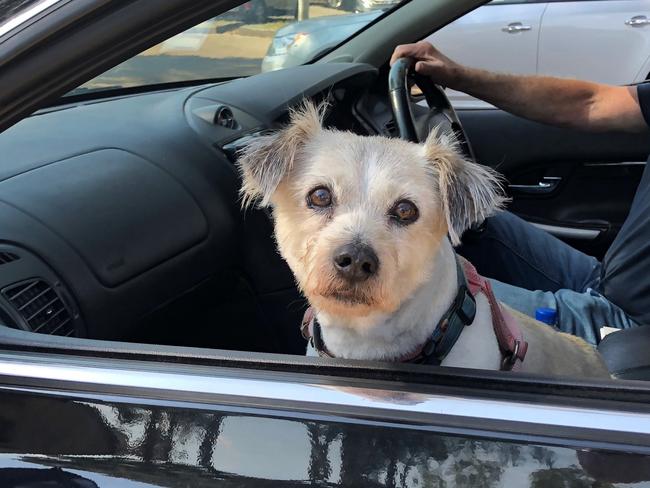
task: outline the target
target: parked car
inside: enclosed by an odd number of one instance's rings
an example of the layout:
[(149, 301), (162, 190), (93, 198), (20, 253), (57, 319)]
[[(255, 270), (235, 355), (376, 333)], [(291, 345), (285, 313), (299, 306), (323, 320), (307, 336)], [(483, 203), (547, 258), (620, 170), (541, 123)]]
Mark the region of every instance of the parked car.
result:
[(383, 14), (381, 10), (374, 10), (366, 13), (331, 16), (326, 16), (288, 24), (276, 32), (261, 65), (262, 72), (277, 70), (302, 64), (316, 57), (321, 53), (325, 52)]
[[(607, 0), (542, 2), (525, 0), (495, 0), (463, 16), (426, 38), (447, 55), (461, 63), (475, 67), (522, 74), (543, 74), (584, 79), (613, 84), (629, 84), (648, 79), (650, 72), (650, 2), (646, 0)], [(377, 18), (381, 12), (380, 11), (322, 20), (317, 19), (293, 23), (278, 31), (262, 63), (263, 71), (279, 69), (304, 63), (317, 56), (320, 50), (335, 45), (363, 26)], [(456, 103), (472, 100), (469, 96), (454, 91), (449, 97)], [(599, 52), (599, 62), (591, 60), (593, 52)]]
[[(0, 488), (37, 487), (278, 487), (597, 486), (644, 487), (650, 479), (650, 369), (643, 327), (617, 332), (628, 367), (605, 355), (615, 380), (536, 376), (505, 372), (306, 357), (299, 325), (305, 305), (291, 273), (275, 249), (270, 210), (241, 211), (240, 180), (233, 163), (245, 141), (280, 127), (304, 98), (331, 102), (325, 124), (364, 135), (399, 136), (387, 88), (388, 61), (397, 32), (414, 41), (482, 3), (478, 0), (408, 0), (312, 64), (248, 76), (232, 76), (243, 60), (257, 60), (227, 33), (217, 40), (194, 32), (177, 57), (154, 45), (233, 7), (232, 0), (87, 0), (83, 2), (54, 0), (25, 3), (17, 15), (0, 24), (0, 278)], [(565, 230), (589, 230), (587, 240), (572, 242), (578, 248), (607, 244), (620, 227), (641, 174), (638, 163), (650, 153), (648, 134), (585, 134), (527, 122), (495, 109), (458, 110), (459, 121), (481, 160), (498, 166), (509, 183), (533, 183), (549, 174), (562, 179), (546, 193), (512, 193), (511, 210), (526, 218)], [(417, 109), (420, 139), (426, 135), (427, 121), (439, 110)], [(201, 58), (194, 47), (212, 43), (219, 47)], [(123, 69), (106, 77), (106, 71), (124, 62)]]
[[(427, 38), (453, 59), (474, 67), (521, 74), (541, 74), (582, 79), (611, 84), (630, 84), (645, 80), (650, 72), (650, 2), (646, 0), (591, 0), (542, 2), (522, 0), (512, 1), (493, 1), (458, 19)], [(457, 104), (467, 102), (476, 107), (476, 102), (466, 95), (455, 92), (450, 95)], [(595, 52), (599, 53), (597, 62), (593, 56)]]

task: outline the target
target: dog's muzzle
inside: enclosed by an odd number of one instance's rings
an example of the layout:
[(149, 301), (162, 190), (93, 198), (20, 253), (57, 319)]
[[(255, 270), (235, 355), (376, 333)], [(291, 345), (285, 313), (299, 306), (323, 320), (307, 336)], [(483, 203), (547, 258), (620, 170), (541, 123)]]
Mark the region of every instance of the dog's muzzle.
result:
[(333, 262), (339, 276), (351, 283), (359, 283), (365, 281), (376, 273), (379, 267), (379, 260), (375, 252), (370, 246), (360, 243), (351, 243), (339, 247), (334, 253)]

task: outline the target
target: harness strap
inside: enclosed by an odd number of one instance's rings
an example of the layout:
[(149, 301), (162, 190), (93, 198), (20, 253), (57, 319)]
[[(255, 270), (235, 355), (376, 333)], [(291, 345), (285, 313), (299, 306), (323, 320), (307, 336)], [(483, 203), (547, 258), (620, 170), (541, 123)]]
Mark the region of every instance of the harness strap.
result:
[(301, 325), (301, 333), (304, 338), (309, 341), (312, 346), (318, 353), (320, 357), (336, 358), (335, 356), (329, 352), (325, 345), (321, 334), (320, 325), (316, 319), (314, 310), (312, 307), (308, 307), (305, 312)]
[(524, 339), (523, 334), (517, 322), (507, 310), (500, 306), (493, 293), (490, 282), (479, 274), (473, 265), (468, 261), (462, 258), (458, 259), (462, 259), (464, 271), (471, 291), (473, 296), (482, 291), (487, 298), (491, 311), (493, 328), (503, 358), (501, 366), (501, 370), (520, 370), (528, 348), (528, 344)]
[(457, 257), (456, 261), (457, 273), (457, 293), (451, 306), (439, 321), (431, 336), (421, 348), (419, 353), (410, 362), (439, 365), (449, 353), (457, 341), (465, 327), (473, 323), (476, 313), (476, 303), (473, 295), (470, 291), (461, 263)]

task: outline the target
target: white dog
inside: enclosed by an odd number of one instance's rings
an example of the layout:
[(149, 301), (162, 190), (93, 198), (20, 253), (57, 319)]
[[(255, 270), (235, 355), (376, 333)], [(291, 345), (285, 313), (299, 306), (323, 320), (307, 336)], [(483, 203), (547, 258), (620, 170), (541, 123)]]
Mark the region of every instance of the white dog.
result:
[(450, 139), (433, 132), (422, 145), (398, 139), (359, 136), (352, 133), (323, 129), (321, 125), (322, 110), (308, 103), (292, 113), (290, 125), (275, 133), (254, 139), (240, 155), (239, 164), (243, 180), (242, 193), (245, 207), (254, 201), (273, 206), (276, 237), (280, 252), (288, 263), (311, 306), (303, 326), (315, 350), (322, 355), (352, 359), (392, 361), (414, 360), (418, 362), (486, 369), (517, 369), (548, 374), (606, 377), (608, 372), (596, 351), (581, 340), (555, 330), (496, 303), (486, 281), (476, 275), (471, 266), (456, 256), (453, 247), (466, 229), (498, 210), (505, 200), (499, 193), (498, 176), (491, 169), (463, 160)]

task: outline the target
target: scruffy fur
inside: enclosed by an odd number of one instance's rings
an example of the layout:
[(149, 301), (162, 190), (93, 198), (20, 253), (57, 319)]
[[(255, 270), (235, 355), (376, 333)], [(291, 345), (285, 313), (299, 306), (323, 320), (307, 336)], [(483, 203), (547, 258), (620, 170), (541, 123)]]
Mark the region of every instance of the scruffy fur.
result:
[[(327, 348), (339, 358), (393, 360), (415, 350), (426, 341), (456, 293), (456, 269), (453, 247), (467, 228), (498, 210), (503, 204), (498, 175), (490, 169), (467, 161), (461, 157), (453, 140), (433, 130), (423, 145), (376, 136), (368, 137), (321, 128), (323, 108), (307, 103), (292, 113), (289, 125), (276, 133), (257, 138), (241, 152), (239, 162), (243, 183), (241, 193), (245, 207), (255, 202), (273, 207), (276, 239), (280, 252), (291, 268), (301, 289), (316, 312)], [(606, 370), (598, 356), (589, 346), (533, 321), (524, 325), (531, 352), (526, 359), (524, 369), (537, 372), (607, 376)], [(500, 356), (492, 328), (489, 307), (484, 297), (479, 294), (477, 319), (464, 332), (443, 365), (498, 369)], [(378, 270), (370, 279), (354, 285), (342, 279), (333, 264), (333, 255), (342, 245), (358, 241), (371, 247), (378, 258)], [(419, 212), (418, 220), (408, 225), (396, 225), (387, 214), (395, 203), (405, 199), (414, 202)], [(332, 206), (327, 209), (315, 209), (308, 204), (307, 195), (317, 187), (327, 187), (332, 194)], [(543, 328), (543, 333), (527, 332), (530, 327)]]

